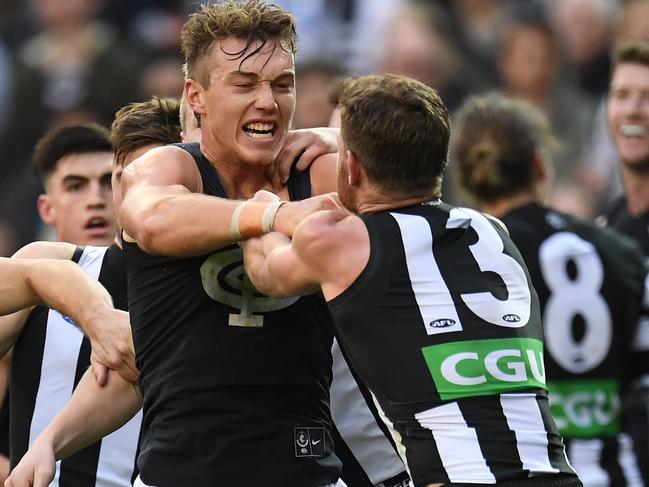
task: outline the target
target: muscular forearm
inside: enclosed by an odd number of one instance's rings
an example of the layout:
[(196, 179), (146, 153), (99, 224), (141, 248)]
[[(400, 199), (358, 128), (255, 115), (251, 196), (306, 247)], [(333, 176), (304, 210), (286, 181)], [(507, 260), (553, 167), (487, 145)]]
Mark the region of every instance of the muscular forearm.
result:
[(124, 380), (116, 373), (111, 373), (106, 387), (99, 387), (96, 382), (89, 368), (79, 383), (69, 403), (54, 419), (40, 435), (38, 441), (50, 444), (57, 459), (67, 457), (94, 442), (113, 432), (130, 420), (141, 407), (141, 398), (137, 387)]
[[(156, 195), (147, 189), (135, 193), (137, 201), (133, 198), (126, 199), (122, 207), (122, 218), (125, 230), (138, 244), (141, 248), (149, 253), (174, 257), (189, 257), (209, 253), (233, 243), (231, 228), (232, 214), (241, 201), (224, 199), (206, 195), (190, 193), (161, 195)], [(261, 234), (261, 219), (259, 225), (259, 234)]]
[(76, 321), (81, 322), (93, 314), (96, 310), (111, 307), (111, 299), (107, 291), (97, 282), (92, 279), (74, 263), (66, 261), (17, 259), (13, 260), (3, 261), (0, 283), (0, 314), (7, 314), (43, 302), (69, 316)]

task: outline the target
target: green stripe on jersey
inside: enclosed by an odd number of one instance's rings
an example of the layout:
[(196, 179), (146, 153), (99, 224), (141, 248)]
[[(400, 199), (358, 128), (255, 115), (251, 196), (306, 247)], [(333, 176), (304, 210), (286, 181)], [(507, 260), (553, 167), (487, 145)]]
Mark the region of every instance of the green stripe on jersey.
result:
[(543, 361), (543, 344), (540, 340), (527, 338), (477, 340), (448, 343), (421, 348), (441, 400), (448, 400), (472, 396), (489, 395), (529, 388), (545, 388), (545, 373)]
[(566, 437), (589, 438), (616, 435), (620, 429), (620, 418), (621, 402), (618, 391), (619, 386), (617, 381), (613, 379), (600, 379), (598, 380), (572, 380), (552, 381), (548, 382), (549, 398), (552, 416), (561, 434)]

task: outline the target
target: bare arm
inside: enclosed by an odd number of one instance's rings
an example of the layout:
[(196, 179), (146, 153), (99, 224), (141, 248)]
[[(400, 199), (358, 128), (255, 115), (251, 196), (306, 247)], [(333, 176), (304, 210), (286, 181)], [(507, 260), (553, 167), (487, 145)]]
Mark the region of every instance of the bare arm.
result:
[[(33, 242), (20, 249), (13, 255), (13, 259), (22, 259), (29, 258), (33, 259), (44, 258), (62, 260), (70, 260), (74, 253), (76, 246), (68, 243), (52, 242)], [(32, 306), (5, 316), (0, 316), (0, 356), (5, 354), (13, 345), (15, 341), (20, 334), (29, 315), (32, 310)]]
[[(116, 370), (127, 380), (136, 381), (138, 376), (132, 344), (130, 326), (126, 313), (113, 311), (104, 318), (76, 321), (90, 339), (92, 344), (92, 362), (101, 383), (105, 380), (105, 371), (97, 367), (97, 363), (104, 364), (111, 369)], [(53, 259), (70, 261), (77, 246), (71, 244), (59, 242), (35, 242), (23, 247), (11, 259)], [(20, 334), (33, 308), (29, 307), (7, 316), (0, 316), (0, 355), (6, 353), (11, 347)], [(99, 285), (93, 280), (94, 286)]]
[[(125, 169), (122, 180), (123, 203), (121, 207), (121, 216), (125, 231), (144, 250), (150, 253), (178, 257), (188, 257), (205, 254), (233, 243), (231, 224), (233, 214), (240, 202), (201, 194), (202, 186), (200, 175), (191, 156), (180, 148), (168, 146), (149, 151)], [(250, 228), (246, 237), (262, 235), (261, 216), (268, 203), (254, 203), (246, 209), (259, 216), (257, 228)]]
[(74, 263), (67, 261), (24, 259), (7, 259), (1, 258), (0, 263), (0, 314), (8, 314), (37, 304), (44, 303), (68, 316), (81, 325), (95, 319), (95, 315), (99, 313), (104, 314), (113, 309), (111, 299), (107, 291), (96, 281), (91, 278)]
[[(363, 252), (362, 240), (354, 236), (349, 220), (359, 220), (338, 209), (318, 212), (307, 219), (297, 227), (292, 240), (280, 233), (271, 233), (259, 239), (253, 239), (243, 243), (245, 268), (252, 282), (259, 291), (272, 296), (289, 296), (311, 293), (322, 287), (326, 295), (328, 290), (343, 289), (355, 278), (365, 265), (369, 251), (365, 251), (365, 260), (359, 258)], [(349, 258), (357, 258), (358, 262), (349, 263)], [(361, 249), (357, 251), (352, 249), (356, 245), (360, 245)]]
[(110, 373), (106, 387), (98, 387), (89, 369), (81, 379), (70, 401), (37, 438), (23, 458), (13, 470), (5, 486), (10, 487), (47, 487), (55, 475), (55, 460), (67, 457), (116, 430), (130, 420), (141, 407), (142, 401), (138, 388), (115, 373)]

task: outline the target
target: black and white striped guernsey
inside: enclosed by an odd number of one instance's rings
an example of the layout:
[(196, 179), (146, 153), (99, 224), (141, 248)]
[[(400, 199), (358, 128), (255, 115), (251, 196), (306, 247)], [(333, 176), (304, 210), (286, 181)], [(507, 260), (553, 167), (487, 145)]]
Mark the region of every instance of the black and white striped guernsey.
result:
[(357, 379), (356, 375), (351, 369), (338, 341), (334, 339), (332, 348), (333, 370), (330, 403), (334, 429), (333, 435), (336, 454), (343, 463), (341, 478), (348, 487), (409, 487), (409, 477), (388, 429), (381, 419), (368, 389)]
[[(12, 467), (17, 464), (38, 435), (68, 402), (74, 389), (89, 365), (91, 347), (89, 341), (69, 318), (43, 306), (37, 306), (30, 315), (14, 347), (11, 375), (11, 385), (10, 454)], [(50, 485), (54, 487), (126, 487), (131, 485), (135, 467), (135, 460), (142, 413), (138, 413), (134, 418), (118, 430), (67, 459), (57, 462), (55, 479)], [(73, 258), (87, 273), (101, 282), (109, 291), (117, 308), (126, 309), (126, 284), (123, 257), (120, 249), (114, 245), (110, 247), (78, 247)]]
[(526, 262), (538, 294), (543, 315), (546, 350), (545, 359), (551, 411), (565, 442), (570, 462), (586, 485), (635, 487), (644, 486), (631, 439), (622, 428), (624, 398), (629, 396), (630, 382), (649, 377), (649, 321), (646, 317), (643, 301), (649, 299), (647, 273), (642, 254), (632, 242), (613, 231), (536, 204), (532, 203), (511, 210), (502, 218)]
[(361, 216), (369, 233), (371, 250), (368, 265), (348, 289), (328, 303), (336, 322), (338, 337), (355, 371), (372, 392), (384, 422), (390, 429), (416, 487), (438, 482), (448, 485), (483, 484), (565, 486), (582, 485), (567, 462), (562, 441), (550, 416), (543, 363), (543, 340), (538, 300), (519, 252), (500, 226), (474, 210), (454, 208), (442, 203), (432, 203)]

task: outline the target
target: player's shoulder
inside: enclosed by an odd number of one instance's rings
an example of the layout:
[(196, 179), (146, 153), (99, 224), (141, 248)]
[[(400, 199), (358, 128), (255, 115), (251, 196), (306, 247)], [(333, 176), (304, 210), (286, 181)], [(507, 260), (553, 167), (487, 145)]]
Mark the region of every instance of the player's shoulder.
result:
[(191, 153), (177, 145), (167, 145), (151, 149), (138, 158), (125, 168), (123, 174), (123, 178), (130, 184), (141, 182), (176, 184), (190, 185), (195, 182), (198, 169)]
[(76, 245), (64, 242), (35, 241), (26, 245), (17, 251), (12, 258), (35, 259), (71, 260), (78, 247)]

